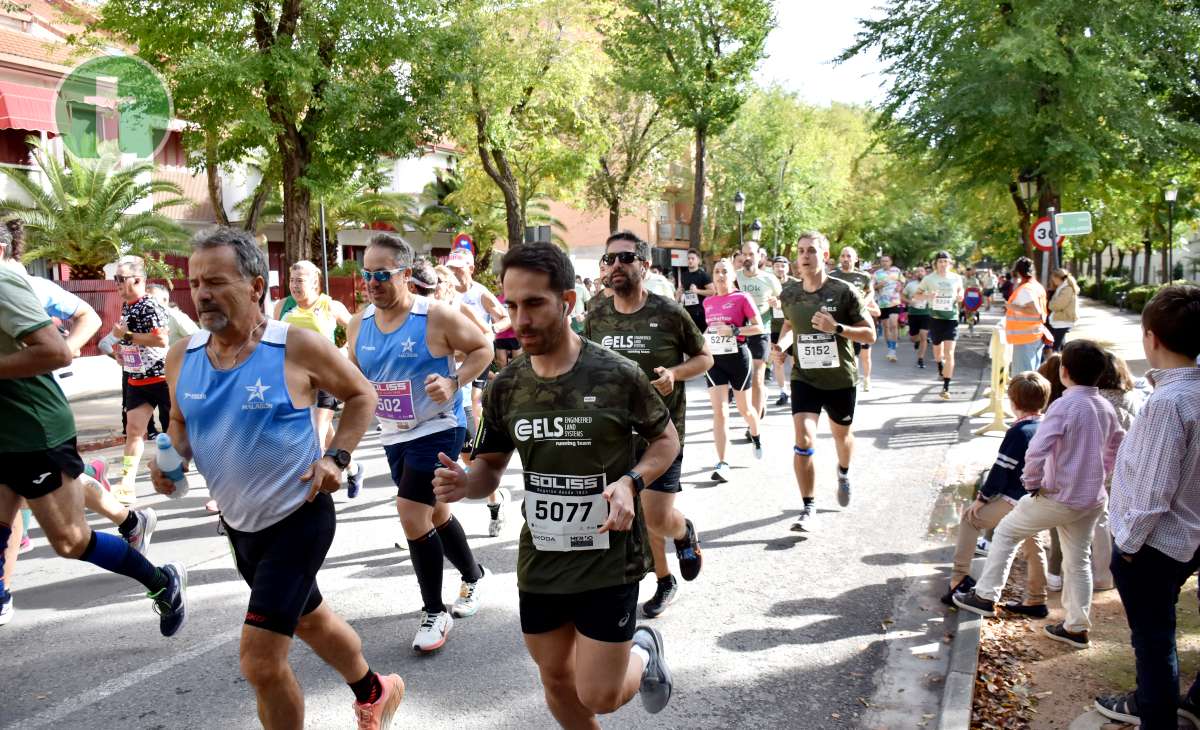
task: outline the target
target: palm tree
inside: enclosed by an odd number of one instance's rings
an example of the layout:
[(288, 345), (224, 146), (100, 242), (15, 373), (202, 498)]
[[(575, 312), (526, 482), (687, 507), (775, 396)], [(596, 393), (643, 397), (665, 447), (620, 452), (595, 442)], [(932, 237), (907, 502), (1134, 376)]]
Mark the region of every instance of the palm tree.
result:
[[(155, 167), (146, 160), (123, 165), (114, 147), (103, 148), (98, 159), (81, 159), (65, 148), (63, 162), (31, 136), (32, 156), (47, 183), (45, 188), (24, 170), (6, 167), (0, 169), (24, 194), (30, 202), (13, 198), (0, 200), (0, 214), (20, 219), (25, 227), (27, 239), (26, 261), (41, 259), (69, 264), (73, 278), (104, 279), (102, 268), (123, 255), (133, 254), (145, 257), (152, 276), (172, 274), (156, 255), (185, 252), (186, 230), (161, 213), (162, 209), (188, 202), (176, 184), (149, 179)], [(151, 204), (148, 210), (131, 212), (138, 204), (156, 194), (167, 194), (167, 198)]]

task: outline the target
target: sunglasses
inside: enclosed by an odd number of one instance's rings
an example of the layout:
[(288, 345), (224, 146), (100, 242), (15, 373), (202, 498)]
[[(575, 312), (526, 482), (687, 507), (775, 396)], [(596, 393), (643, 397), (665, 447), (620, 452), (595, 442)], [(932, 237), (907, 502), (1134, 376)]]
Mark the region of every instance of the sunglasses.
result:
[(132, 276), (114, 275), (114, 281), (119, 284), (123, 283), (126, 281), (137, 281), (142, 277), (136, 276)]
[(362, 270), (361, 275), (364, 282), (369, 282), (372, 278), (379, 283), (384, 283), (390, 281), (393, 275), (405, 271), (407, 267), (401, 267), (397, 268), (374, 271)]
[(618, 261), (623, 264), (628, 265), (643, 259), (633, 252), (622, 252), (618, 253), (606, 253), (601, 258), (601, 262), (610, 266)]

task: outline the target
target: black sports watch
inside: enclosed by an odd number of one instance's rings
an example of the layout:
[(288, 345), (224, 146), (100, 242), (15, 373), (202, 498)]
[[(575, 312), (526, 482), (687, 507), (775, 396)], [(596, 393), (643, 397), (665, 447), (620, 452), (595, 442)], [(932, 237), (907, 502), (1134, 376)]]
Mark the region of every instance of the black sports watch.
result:
[(734, 337), (740, 336), (740, 328), (737, 326), (731, 326), (731, 330)]
[(629, 470), (624, 476), (628, 477), (633, 481), (635, 488), (635, 493), (640, 494), (645, 488), (645, 484), (642, 476), (636, 470)]
[(842, 335), (844, 331), (844, 329), (843, 325), (839, 323), (835, 327), (835, 331), (838, 336)]
[(324, 452), (323, 456), (331, 458), (339, 469), (343, 470), (347, 468), (351, 460), (351, 453), (343, 449), (338, 449), (330, 448)]

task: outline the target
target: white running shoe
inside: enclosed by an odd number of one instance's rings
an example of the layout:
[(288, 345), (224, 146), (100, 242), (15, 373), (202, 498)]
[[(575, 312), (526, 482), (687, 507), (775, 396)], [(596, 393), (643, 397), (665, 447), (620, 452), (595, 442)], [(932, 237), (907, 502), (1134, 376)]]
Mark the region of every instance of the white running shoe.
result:
[[(495, 504), (499, 505), (495, 518), (489, 520), (489, 526), (488, 533), (490, 537), (500, 536), (503, 525), (506, 521), (505, 508), (511, 499), (511, 492), (506, 488), (500, 488), (495, 491), (496, 500)], [(489, 510), (493, 506), (489, 502)]]
[(12, 594), (9, 593), (7, 600), (1, 603), (0, 604), (0, 626), (4, 626), (11, 622), (15, 613), (14, 603)]
[(728, 482), (729, 466), (726, 462), (722, 461), (715, 466), (711, 476), (712, 480), (719, 483), (724, 483)]
[(871, 383), (870, 377), (863, 376), (862, 380), (863, 386), (863, 392), (869, 392)]
[(764, 455), (763, 448), (761, 444), (761, 436), (758, 442), (752, 442), (753, 450), (753, 454), (756, 460), (762, 460)]
[(481, 577), (473, 583), (465, 581), (461, 582), (459, 595), (451, 606), (451, 615), (455, 618), (463, 618), (473, 616), (478, 610), (480, 601), (479, 592), (480, 584), (487, 575), (486, 569), (480, 564)]
[(887, 361), (892, 362), (897, 362), (898, 358), (896, 352), (893, 350), (889, 350), (886, 357)]
[(131, 533), (124, 537), (129, 546), (142, 555), (146, 557), (157, 522), (156, 512), (151, 508), (135, 510), (137, 525)]
[(812, 505), (805, 505), (789, 529), (793, 532), (802, 532), (809, 533), (814, 532), (814, 526), (816, 510)]
[(1055, 592), (1061, 592), (1063, 585), (1063, 577), (1060, 575), (1056, 575), (1051, 573), (1047, 573), (1046, 578), (1046, 586), (1048, 591)]
[(444, 645), (453, 622), (451, 615), (446, 610), (433, 614), (422, 611), (421, 622), (412, 644), (414, 650), (422, 652), (431, 652), (440, 648)]

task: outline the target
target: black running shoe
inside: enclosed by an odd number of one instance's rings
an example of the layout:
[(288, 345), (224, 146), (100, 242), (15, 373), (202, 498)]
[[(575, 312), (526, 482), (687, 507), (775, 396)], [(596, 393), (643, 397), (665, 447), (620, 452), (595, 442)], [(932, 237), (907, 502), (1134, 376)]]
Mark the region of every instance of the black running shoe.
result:
[(949, 591), (940, 598), (941, 602), (948, 606), (954, 606), (953, 597), (954, 593), (965, 593), (973, 589), (976, 583), (974, 579), (969, 575), (964, 577), (955, 585), (950, 587)]
[(692, 522), (685, 518), (686, 533), (683, 539), (674, 541), (681, 574), (685, 581), (692, 581), (699, 575), (702, 565), (702, 559), (700, 543)]
[(1039, 619), (1044, 619), (1048, 617), (1049, 611), (1048, 607), (1044, 604), (1032, 605), (1026, 605), (1019, 601), (1011, 601), (1000, 605), (1006, 612), (1028, 617)]
[(186, 621), (186, 599), (187, 569), (181, 562), (171, 562), (160, 568), (168, 578), (167, 586), (148, 596), (153, 600), (154, 610), (160, 615), (160, 631), (163, 636), (168, 637), (172, 636), (180, 630)]
[(995, 617), (995, 605), (993, 601), (988, 599), (982, 598), (977, 595), (974, 589), (964, 593), (955, 593), (952, 597), (953, 603), (959, 608), (976, 614), (983, 617), (990, 618)]
[(1200, 705), (1193, 701), (1187, 697), (1181, 697), (1177, 712), (1178, 716), (1187, 720), (1195, 728), (1200, 728)]
[(775, 404), (778, 407), (786, 406), (789, 405), (790, 401), (789, 395), (785, 392), (781, 392)]
[(644, 604), (642, 608), (643, 615), (648, 618), (656, 618), (664, 613), (668, 607), (677, 597), (678, 585), (673, 576), (668, 576), (667, 579), (659, 580), (653, 597)]
[(917, 363), (917, 367), (920, 369), (925, 369), (925, 363), (923, 358), (918, 358)]
[(1134, 725), (1140, 725), (1140, 713), (1138, 709), (1134, 692), (1097, 697), (1094, 703), (1095, 709), (1106, 718)]

